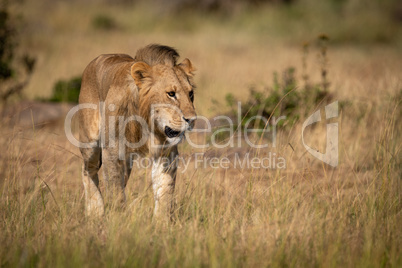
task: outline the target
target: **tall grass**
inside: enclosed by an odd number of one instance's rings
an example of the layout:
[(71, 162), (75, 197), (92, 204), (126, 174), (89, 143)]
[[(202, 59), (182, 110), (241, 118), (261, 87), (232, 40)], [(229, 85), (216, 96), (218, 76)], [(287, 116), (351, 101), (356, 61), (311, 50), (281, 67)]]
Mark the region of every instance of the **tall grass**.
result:
[[(124, 211), (108, 207), (105, 217), (97, 220), (85, 218), (80, 156), (78, 151), (65, 138), (61, 123), (42, 127), (26, 128), (11, 125), (3, 116), (0, 122), (0, 267), (72, 267), (76, 266), (173, 267), (229, 266), (272, 267), (300, 266), (313, 267), (402, 267), (401, 194), (401, 99), (401, 53), (391, 45), (349, 45), (331, 46), (328, 55), (329, 94), (346, 103), (339, 115), (339, 167), (331, 168), (310, 156), (301, 143), (302, 122), (315, 110), (298, 107), (302, 116), (288, 129), (279, 128), (277, 147), (271, 149), (286, 159), (287, 169), (234, 169), (190, 168), (183, 173), (179, 170), (175, 195), (177, 204), (172, 223), (159, 225), (152, 217), (153, 199), (149, 170), (134, 170), (126, 191), (129, 205)], [(135, 49), (147, 43), (156, 42), (178, 47), (182, 55), (191, 59), (198, 69), (197, 76), (196, 108), (199, 115), (213, 116), (226, 110), (211, 110), (213, 98), (222, 101), (228, 92), (245, 101), (250, 85), (269, 85), (273, 79), (272, 73), (292, 66), (310, 73), (321, 66), (315, 62), (315, 55), (309, 54), (308, 65), (300, 67), (302, 55), (298, 33), (289, 46), (288, 26), (297, 33), (297, 14), (282, 28), (276, 26), (278, 14), (295, 10), (260, 9), (261, 15), (252, 19), (251, 13), (231, 18), (230, 22), (218, 17), (198, 28), (203, 16), (194, 19), (195, 25), (180, 26), (160, 25), (149, 18), (141, 23), (141, 10), (122, 9), (114, 6), (107, 10), (118, 26), (116, 30), (94, 32), (90, 14), (104, 14), (104, 6), (92, 9), (60, 2), (47, 6), (51, 12), (44, 14), (36, 3), (25, 1), (27, 18), (39, 18), (29, 28), (36, 34), (27, 35), (26, 46), (38, 54), (38, 67), (26, 94), (32, 97), (49, 95), (54, 81), (79, 74), (88, 62), (101, 53), (120, 52), (133, 54)], [(320, 148), (325, 139), (325, 127), (319, 125), (306, 135)], [(192, 149), (184, 143), (180, 149), (183, 155), (192, 155)], [(318, 72), (309, 76), (310, 81), (320, 81)], [(331, 14), (329, 24), (335, 23)], [(223, 27), (217, 27), (217, 22), (222, 22)]]
[[(173, 221), (167, 225), (160, 225), (152, 219), (153, 198), (147, 171), (139, 171), (132, 177), (127, 190), (129, 202), (135, 201), (131, 207), (124, 210), (108, 209), (105, 217), (97, 220), (84, 218), (83, 192), (79, 176), (79, 159), (69, 152), (72, 148), (60, 138), (44, 130), (25, 130), (24, 135), (10, 132), (2, 142), (3, 147), (0, 192), (0, 223), (1, 235), (0, 262), (2, 266), (68, 267), (75, 266), (122, 266), (126, 267), (149, 266), (185, 267), (202, 266), (300, 266), (397, 267), (401, 265), (401, 175), (399, 154), (401, 150), (399, 118), (401, 100), (384, 103), (384, 112), (373, 118), (378, 124), (370, 150), (372, 154), (364, 161), (368, 168), (355, 167), (353, 159), (357, 155), (344, 155), (340, 167), (333, 169), (318, 163), (306, 165), (305, 160), (292, 158), (286, 145), (293, 137), (281, 141), (277, 152), (287, 156), (287, 170), (233, 169), (223, 170), (191, 168), (183, 174), (179, 173), (176, 195), (176, 209)], [(345, 135), (341, 140), (342, 149), (356, 142), (346, 139)], [(295, 145), (295, 154), (303, 154), (302, 150)], [(65, 149), (53, 145), (58, 144)]]

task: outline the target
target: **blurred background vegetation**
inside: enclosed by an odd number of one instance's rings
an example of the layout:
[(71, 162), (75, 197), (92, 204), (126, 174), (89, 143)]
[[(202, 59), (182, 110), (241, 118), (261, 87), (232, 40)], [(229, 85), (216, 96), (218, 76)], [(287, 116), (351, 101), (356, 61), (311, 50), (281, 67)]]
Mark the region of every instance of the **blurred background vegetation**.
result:
[[(302, 67), (307, 64), (300, 59), (305, 54), (304, 47), (320, 47), (316, 37), (323, 33), (331, 39), (328, 45), (331, 49), (341, 48), (346, 59), (352, 52), (346, 52), (345, 48), (356, 49), (368, 56), (378, 52), (392, 50), (393, 56), (400, 57), (399, 49), (402, 45), (402, 2), (397, 0), (321, 0), (175, 0), (171, 1), (155, 0), (150, 1), (134, 0), (79, 0), (63, 1), (39, 0), (33, 1), (21, 0), (13, 1), (1, 0), (0, 9), (0, 78), (2, 99), (13, 99), (12, 95), (17, 95), (21, 98), (61, 101), (76, 101), (79, 78), (87, 63), (101, 53), (127, 53), (133, 55), (138, 48), (149, 43), (162, 43), (178, 48), (182, 56), (191, 58), (199, 68), (197, 83), (208, 92), (217, 92), (214, 97), (201, 104), (201, 111), (208, 114), (213, 112), (213, 102), (225, 102), (225, 98), (245, 99), (250, 89), (260, 85), (266, 86), (274, 80), (275, 73), (293, 68), (295, 79), (302, 81), (306, 75), (313, 79), (312, 71)], [(71, 85), (75, 85), (74, 92), (60, 93)], [(316, 79), (320, 79), (319, 64), (316, 64)], [(282, 58), (274, 58), (272, 54), (282, 54)], [(286, 58), (283, 54), (291, 55)]]
[[(402, 213), (401, 155), (402, 111), (402, 2), (395, 0), (156, 0), (145, 1), (119, 0), (0, 0), (0, 113), (5, 115), (0, 118), (0, 244), (0, 267), (7, 267), (106, 267), (220, 267), (402, 267), (402, 238), (400, 225)], [(188, 57), (197, 68), (195, 102), (197, 114), (211, 118), (217, 115), (236, 113), (237, 101), (242, 100), (241, 117), (246, 120), (255, 115), (288, 117), (278, 129), (276, 146), (256, 152), (261, 157), (273, 153), (286, 159), (286, 170), (231, 167), (227, 170), (197, 168), (191, 163), (186, 173), (178, 172), (176, 188), (177, 211), (174, 224), (161, 231), (152, 219), (153, 197), (149, 170), (137, 170), (127, 185), (127, 199), (131, 208), (123, 211), (110, 209), (100, 225), (85, 218), (80, 153), (66, 138), (64, 127), (65, 114), (76, 102), (80, 87), (82, 72), (91, 60), (103, 53), (126, 53), (134, 56), (137, 49), (151, 43), (158, 43), (176, 47), (182, 58)], [(307, 153), (301, 138), (303, 132), (306, 143), (319, 152), (326, 151), (327, 121), (323, 120), (304, 131), (303, 123), (313, 111), (322, 110), (326, 102), (339, 100), (339, 167), (332, 169)], [(244, 141), (241, 148), (206, 148), (206, 157), (244, 155), (250, 149)], [(183, 142), (179, 151), (188, 161), (197, 150)], [(199, 144), (210, 137), (201, 135), (192, 140)], [(265, 126), (264, 122), (255, 120), (254, 125)], [(253, 141), (261, 140), (258, 136), (250, 135)], [(229, 134), (221, 136), (224, 144)], [(3, 103), (12, 104), (3, 110)]]

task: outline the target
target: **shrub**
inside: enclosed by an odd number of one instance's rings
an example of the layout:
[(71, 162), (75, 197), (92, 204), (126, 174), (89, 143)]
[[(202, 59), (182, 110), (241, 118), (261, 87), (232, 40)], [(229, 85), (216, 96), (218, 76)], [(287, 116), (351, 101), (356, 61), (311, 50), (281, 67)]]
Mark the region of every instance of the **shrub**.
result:
[[(7, 8), (7, 4), (4, 4), (4, 6), (0, 6), (0, 101), (6, 102), (11, 96), (15, 95), (22, 96), (22, 91), (29, 82), (29, 81), (34, 69), (36, 60), (27, 54), (25, 54), (20, 58), (15, 56), (15, 51), (17, 47), (18, 36), (14, 21)], [(20, 69), (25, 69), (25, 75), (23, 75)], [(23, 68), (18, 68), (20, 66)]]
[[(279, 76), (277, 72), (274, 73), (274, 78), (272, 86), (267, 86), (262, 90), (258, 90), (252, 86), (249, 90), (249, 95), (247, 101), (241, 103), (241, 115), (242, 121), (240, 127), (244, 128), (244, 124), (251, 118), (255, 116), (261, 116), (268, 119), (274, 116), (277, 118), (282, 115), (286, 115), (286, 121), (279, 121), (279, 125), (286, 123), (291, 126), (302, 116), (306, 116), (309, 111), (317, 106), (321, 102), (326, 101), (330, 101), (332, 97), (328, 90), (329, 84), (327, 76), (327, 43), (329, 39), (326, 35), (320, 35), (317, 40), (320, 52), (319, 57), (321, 77), (321, 81), (316, 83), (309, 82), (309, 76), (305, 71), (307, 65), (306, 60), (309, 48), (308, 44), (304, 45), (303, 54), (303, 65), (302, 83), (296, 79), (296, 69), (293, 67), (289, 67), (282, 72), (282, 76)], [(232, 93), (228, 93), (225, 98), (227, 106), (230, 107), (232, 116), (237, 112), (236, 100)], [(266, 127), (264, 122), (260, 120), (257, 125), (260, 129)]]
[(77, 103), (78, 101), (81, 85), (82, 78), (80, 77), (74, 77), (74, 78), (67, 80), (59, 80), (55, 85), (53, 88), (53, 92), (51, 97), (49, 100), (52, 102), (68, 102)]
[(13, 58), (14, 50), (14, 43), (12, 39), (14, 33), (14, 29), (10, 23), (9, 15), (7, 10), (0, 10), (0, 81), (7, 79), (12, 76), (13, 71), (11, 67), (11, 62)]
[(99, 14), (93, 18), (92, 22), (92, 26), (96, 29), (105, 30), (109, 30), (117, 28), (115, 21), (110, 17), (106, 15), (102, 14)]

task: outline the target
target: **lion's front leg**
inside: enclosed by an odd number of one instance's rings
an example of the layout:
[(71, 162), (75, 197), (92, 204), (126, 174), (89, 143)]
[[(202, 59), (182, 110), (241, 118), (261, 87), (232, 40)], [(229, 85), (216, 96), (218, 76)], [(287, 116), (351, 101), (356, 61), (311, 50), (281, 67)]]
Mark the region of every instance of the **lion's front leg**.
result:
[(155, 202), (154, 215), (157, 217), (168, 217), (172, 215), (174, 207), (174, 192), (176, 176), (177, 168), (177, 160), (178, 154), (176, 149), (171, 152), (165, 156), (155, 157), (154, 160), (152, 170), (152, 180), (153, 190)]

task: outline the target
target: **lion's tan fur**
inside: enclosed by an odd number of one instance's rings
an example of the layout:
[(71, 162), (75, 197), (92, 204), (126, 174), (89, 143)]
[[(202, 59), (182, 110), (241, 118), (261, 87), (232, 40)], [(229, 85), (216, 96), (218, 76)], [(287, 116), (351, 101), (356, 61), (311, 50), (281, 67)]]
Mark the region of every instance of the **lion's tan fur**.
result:
[[(131, 169), (128, 165), (128, 154), (135, 152), (145, 155), (150, 154), (154, 160), (166, 154), (177, 154), (177, 144), (167, 149), (153, 148), (149, 140), (140, 147), (135, 149), (125, 148), (125, 161), (119, 158), (121, 154), (121, 140), (114, 141), (109, 137), (120, 137), (123, 125), (121, 120), (125, 120), (131, 116), (138, 116), (146, 122), (148, 128), (143, 127), (136, 121), (128, 123), (124, 131), (124, 137), (131, 143), (139, 142), (147, 129), (147, 135), (155, 140), (157, 145), (165, 144), (169, 141), (162, 129), (154, 126), (153, 124), (161, 125), (170, 124), (174, 129), (178, 129), (187, 122), (193, 123), (195, 112), (190, 93), (195, 88), (192, 79), (194, 69), (190, 61), (186, 59), (180, 64), (175, 63), (180, 55), (173, 49), (167, 46), (151, 45), (139, 50), (134, 58), (124, 54), (114, 54), (102, 55), (92, 61), (84, 71), (79, 101), (80, 104), (95, 104), (98, 109), (81, 109), (79, 115), (81, 142), (97, 142), (98, 146), (91, 148), (80, 148), (84, 159), (83, 170), (83, 178), (87, 203), (86, 207), (89, 214), (103, 214), (103, 199), (98, 187), (99, 182), (97, 172), (102, 164), (104, 168), (104, 173), (108, 180), (109, 187), (124, 197), (124, 187), (130, 174)], [(165, 189), (155, 191), (156, 208), (162, 205), (157, 203), (164, 198), (158, 192), (166, 192), (173, 193), (175, 176), (175, 168), (155, 168), (155, 170), (164, 170), (163, 174), (155, 174), (153, 181), (162, 180), (155, 184)], [(167, 104), (180, 110), (180, 115), (169, 108), (156, 109), (156, 123), (150, 119), (151, 104)], [(174, 91), (176, 95), (173, 99), (166, 94), (170, 91)], [(113, 147), (113, 143), (117, 141), (118, 145)], [(150, 132), (154, 127), (156, 131)], [(109, 120), (115, 120), (114, 124)], [(186, 120), (191, 117), (191, 121)]]

